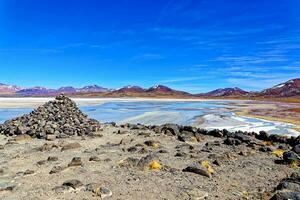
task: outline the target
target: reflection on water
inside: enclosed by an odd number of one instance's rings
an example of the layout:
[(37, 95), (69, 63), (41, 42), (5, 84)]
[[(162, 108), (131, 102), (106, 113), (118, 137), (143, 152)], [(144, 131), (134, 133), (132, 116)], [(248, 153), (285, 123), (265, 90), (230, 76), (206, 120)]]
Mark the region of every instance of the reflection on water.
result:
[[(214, 101), (192, 102), (187, 102), (147, 101), (138, 102), (134, 101), (114, 101), (97, 105), (81, 106), (82, 111), (88, 114), (92, 118), (94, 118), (102, 122), (112, 122), (125, 123), (127, 122), (134, 123), (153, 124), (176, 123), (183, 125), (191, 125), (209, 129), (216, 128), (220, 129), (225, 128), (232, 130), (258, 131), (263, 130), (270, 132), (268, 133), (285, 134), (299, 134), (292, 129), (293, 125), (277, 122), (273, 122), (245, 117), (239, 117), (234, 115), (230, 110), (235, 107), (234, 101)], [(33, 109), (0, 109), (0, 123), (2, 123), (6, 120), (16, 117), (22, 114), (30, 112)]]
[(6, 120), (14, 118), (24, 114), (28, 113), (32, 111), (32, 109), (23, 109), (25, 108), (19, 109), (14, 109), (16, 108), (10, 109), (11, 108), (7, 109), (0, 109), (0, 123), (4, 123)]

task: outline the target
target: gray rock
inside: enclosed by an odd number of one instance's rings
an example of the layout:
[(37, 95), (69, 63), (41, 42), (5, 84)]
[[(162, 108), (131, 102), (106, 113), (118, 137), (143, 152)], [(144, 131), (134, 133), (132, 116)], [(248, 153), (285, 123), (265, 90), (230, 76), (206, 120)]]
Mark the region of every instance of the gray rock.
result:
[(110, 190), (106, 187), (100, 187), (98, 191), (100, 192), (95, 193), (103, 199), (111, 196), (112, 196), (112, 191)]
[[(174, 136), (179, 135), (180, 131), (179, 130), (179, 126), (176, 124), (165, 124), (161, 126), (160, 129), (161, 133), (168, 135), (172, 135)], [(156, 130), (159, 131), (159, 129)], [(157, 126), (156, 128), (158, 128)]]
[(78, 180), (74, 179), (70, 180), (68, 180), (63, 183), (62, 186), (65, 186), (70, 187), (74, 189), (77, 189), (83, 186), (82, 182)]
[(194, 140), (192, 139), (196, 137), (195, 136), (193, 132), (182, 131), (180, 134), (179, 136), (178, 134), (178, 140), (184, 142), (189, 142)]
[(183, 152), (177, 152), (175, 155), (175, 157), (187, 157), (188, 156), (187, 153)]
[(42, 161), (38, 161), (37, 164), (38, 165), (42, 165), (46, 164), (47, 161), (45, 160), (40, 160)]
[(299, 164), (300, 164), (300, 156), (294, 152), (292, 151), (287, 151), (283, 153), (283, 161), (284, 159), (285, 163), (290, 164), (293, 162), (295, 162)]
[(221, 130), (215, 129), (213, 130), (211, 130), (207, 132), (207, 135), (210, 135), (216, 137), (223, 137), (223, 132)]
[(256, 138), (260, 140), (268, 141), (269, 140), (269, 136), (267, 132), (264, 131), (260, 131), (259, 134), (255, 135)]
[(64, 170), (65, 168), (66, 170), (66, 167), (58, 166), (54, 166), (49, 173), (50, 174), (58, 173)]
[(30, 169), (26, 170), (23, 174), (25, 175), (29, 175), (34, 174), (34, 170), (28, 170)]
[(202, 166), (198, 163), (193, 163), (193, 164), (189, 166), (182, 170), (184, 172), (189, 172), (197, 174), (203, 176), (210, 178), (211, 176), (211, 175), (206, 168)]
[(145, 170), (149, 168), (150, 163), (153, 161), (158, 160), (158, 156), (154, 154), (150, 154), (146, 156), (141, 158), (137, 164), (138, 168), (142, 169), (140, 170)]
[(101, 184), (95, 183), (91, 183), (85, 186), (86, 190), (86, 191), (90, 191), (97, 195), (98, 196), (102, 197), (100, 198), (102, 199), (112, 196), (112, 194), (111, 190), (110, 190), (106, 187), (101, 186)]
[(46, 143), (41, 146), (42, 147), (37, 148), (37, 150), (42, 151), (49, 151), (53, 149), (54, 148), (59, 148), (59, 146), (55, 144), (51, 143)]
[(263, 146), (259, 148), (259, 151), (264, 152), (270, 152), (273, 150), (269, 147), (267, 146)]
[(61, 151), (64, 151), (74, 149), (81, 148), (81, 145), (78, 143), (72, 143), (64, 145), (63, 144)]
[(58, 159), (58, 157), (54, 156), (49, 156), (47, 159), (47, 161), (54, 162), (52, 161), (57, 161)]
[(242, 141), (238, 139), (234, 138), (227, 138), (224, 140), (224, 144), (229, 145), (238, 145), (242, 144)]
[(294, 173), (291, 176), (291, 177), (283, 179), (276, 188), (276, 190), (288, 190), (296, 192), (300, 192), (300, 176), (298, 174)]
[(250, 143), (253, 139), (253, 138), (243, 133), (236, 133), (234, 136), (234, 138), (240, 140), (242, 142), (246, 143)]
[(168, 151), (164, 149), (162, 149), (157, 152), (163, 154), (168, 153)]
[(99, 157), (95, 156), (91, 156), (89, 159), (89, 161), (92, 161), (97, 162), (101, 161)]
[(124, 159), (120, 164), (121, 167), (136, 167), (139, 161), (139, 159), (137, 158), (127, 157), (129, 158)]
[(280, 181), (279, 185), (275, 188), (276, 193), (275, 194), (271, 199), (272, 200), (300, 200), (300, 178), (299, 174), (295, 173), (291, 173), (293, 174), (288, 178), (286, 178)]
[(137, 147), (133, 146), (131, 148), (130, 146), (127, 150), (128, 152), (132, 152), (132, 153), (137, 151), (139, 149)]
[(300, 153), (300, 144), (297, 145), (293, 147), (293, 151), (299, 155)]
[(74, 157), (68, 165), (68, 167), (78, 166), (82, 166), (83, 164), (80, 157)]
[(277, 193), (269, 200), (300, 200), (300, 192), (293, 192), (285, 191), (281, 191)]

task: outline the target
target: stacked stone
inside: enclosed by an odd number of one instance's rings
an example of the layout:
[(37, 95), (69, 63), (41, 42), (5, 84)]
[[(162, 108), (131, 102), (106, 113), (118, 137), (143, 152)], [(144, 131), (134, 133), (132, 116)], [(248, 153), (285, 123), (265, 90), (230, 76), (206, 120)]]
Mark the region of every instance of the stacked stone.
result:
[(76, 105), (76, 103), (69, 98), (61, 94), (62, 95), (57, 96), (54, 101), (50, 101), (39, 107), (30, 113), (14, 119), (6, 121), (3, 125), (0, 126), (0, 133), (10, 136), (17, 135), (27, 134), (33, 137), (44, 139), (48, 138), (50, 136), (60, 138), (76, 135), (80, 136), (83, 135), (87, 135), (99, 131), (100, 127), (100, 123), (93, 119), (89, 119), (86, 114), (82, 113)]

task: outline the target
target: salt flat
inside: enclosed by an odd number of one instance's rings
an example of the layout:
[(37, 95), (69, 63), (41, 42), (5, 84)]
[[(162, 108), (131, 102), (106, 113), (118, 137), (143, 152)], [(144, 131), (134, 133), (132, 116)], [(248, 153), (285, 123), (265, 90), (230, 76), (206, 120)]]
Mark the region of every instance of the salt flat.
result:
[[(261, 115), (268, 116), (263, 113), (269, 114), (269, 110), (274, 111), (278, 110), (278, 103), (263, 102), (257, 101), (232, 100), (184, 99), (161, 99), (139, 98), (73, 98), (80, 108), (91, 117), (103, 122), (109, 122), (113, 121), (120, 124), (125, 123), (140, 123), (150, 125), (160, 125), (166, 123), (175, 123), (183, 125), (191, 125), (201, 128), (214, 129), (216, 128), (221, 129), (225, 128), (234, 131), (238, 130), (247, 131), (253, 131), (258, 132), (263, 130), (273, 134), (281, 134), (298, 136), (299, 132), (294, 130), (297, 126), (290, 123), (281, 122), (282, 117), (278, 116), (278, 120), (272, 121), (264, 119), (260, 119), (260, 117), (252, 116), (247, 117), (246, 110), (261, 110)], [(0, 98), (0, 123), (26, 113), (50, 100), (54, 98)], [(235, 115), (239, 112), (244, 112), (244, 115)], [(284, 106), (290, 106), (290, 104), (284, 104)]]
[[(206, 99), (171, 99), (163, 98), (165, 99), (159, 98), (71, 98), (79, 105), (90, 105), (97, 104), (105, 102), (120, 101), (126, 102), (131, 101), (139, 102), (148, 101), (172, 102), (193, 102), (218, 101), (220, 100), (214, 99), (210, 99), (212, 100)], [(10, 98), (6, 98), (0, 97), (0, 108), (30, 108), (38, 106), (43, 104), (48, 101), (52, 100), (55, 98), (50, 98), (44, 97), (46, 98), (34, 97), (30, 97)], [(237, 101), (235, 102), (244, 101), (249, 101), (247, 100), (221, 100), (224, 101)]]

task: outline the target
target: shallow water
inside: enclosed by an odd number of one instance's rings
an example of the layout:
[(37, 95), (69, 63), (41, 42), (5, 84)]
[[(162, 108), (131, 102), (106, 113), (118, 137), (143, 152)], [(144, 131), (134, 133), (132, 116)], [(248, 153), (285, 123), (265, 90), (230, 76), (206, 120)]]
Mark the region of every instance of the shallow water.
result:
[[(221, 129), (226, 128), (230, 130), (239, 130), (260, 132), (260, 130), (264, 130), (270, 133), (293, 135), (300, 134), (292, 129), (294, 125), (278, 122), (274, 122), (246, 117), (240, 117), (231, 112), (231, 108), (237, 107), (236, 106), (234, 101), (215, 101), (187, 102), (183, 101), (179, 102), (161, 101), (119, 101), (106, 102), (96, 105), (80, 106), (83, 112), (87, 113), (90, 117), (98, 120), (102, 122), (111, 122), (124, 123), (128, 122), (133, 123), (154, 124), (175, 123), (183, 125), (191, 125), (210, 129), (217, 128)], [(0, 124), (7, 120), (29, 112), (33, 109), (23, 109), (0, 109)]]

